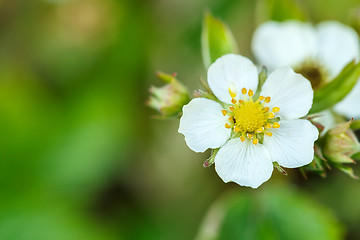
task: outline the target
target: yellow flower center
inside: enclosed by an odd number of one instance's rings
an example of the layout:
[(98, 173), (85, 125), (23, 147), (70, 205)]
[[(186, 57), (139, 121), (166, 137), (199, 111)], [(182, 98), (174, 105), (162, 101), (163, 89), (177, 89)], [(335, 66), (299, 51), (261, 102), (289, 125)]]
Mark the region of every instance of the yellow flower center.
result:
[(244, 87), (242, 90), (243, 98), (244, 99), (236, 100), (236, 93), (230, 89), (229, 90), (230, 95), (232, 98), (232, 104), (229, 108), (229, 111), (225, 110), (221, 110), (224, 116), (229, 115), (228, 121), (225, 125), (226, 128), (233, 129), (234, 132), (239, 135), (241, 141), (245, 141), (245, 139), (249, 139), (255, 145), (263, 140), (265, 134), (270, 137), (272, 136), (271, 128), (279, 128), (280, 125), (275, 117), (276, 113), (281, 109), (277, 107), (273, 107), (272, 111), (265, 105), (270, 102), (271, 98), (269, 97), (260, 96), (257, 100), (253, 99), (254, 94), (252, 90), (247, 91)]
[(268, 119), (268, 114), (264, 107), (257, 101), (250, 100), (240, 104), (236, 104), (233, 111), (235, 123), (235, 125), (239, 130), (241, 132), (253, 132), (263, 127), (267, 121)]

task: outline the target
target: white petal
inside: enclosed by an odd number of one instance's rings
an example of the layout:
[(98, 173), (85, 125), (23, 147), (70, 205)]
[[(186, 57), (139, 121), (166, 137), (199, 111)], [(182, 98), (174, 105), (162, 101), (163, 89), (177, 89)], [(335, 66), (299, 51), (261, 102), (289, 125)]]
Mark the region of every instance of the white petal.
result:
[(273, 107), (278, 107), (281, 109), (277, 114), (281, 119), (286, 120), (294, 119), (302, 117), (306, 115), (310, 109), (312, 105), (313, 97), (313, 91), (310, 82), (300, 74), (295, 73), (292, 69), (287, 67), (277, 69), (269, 75), (262, 88), (260, 95), (265, 97), (270, 96), (272, 101), (266, 106)]
[(231, 98), (229, 92), (229, 88), (232, 84), (237, 88), (237, 92), (241, 92), (242, 88), (252, 89), (255, 93), (257, 89), (258, 81), (258, 74), (256, 66), (248, 59), (240, 55), (231, 54), (227, 54), (217, 59), (209, 68), (207, 78), (208, 76), (208, 80), (209, 86), (217, 98), (223, 102), (227, 103), (231, 103)]
[(223, 145), (229, 139), (231, 130), (224, 127), (228, 120), (228, 117), (222, 115), (222, 107), (218, 102), (203, 98), (195, 98), (188, 104), (183, 107), (183, 115), (181, 118), (178, 132), (183, 134), (185, 136), (185, 140), (190, 149), (196, 152), (203, 152), (209, 148), (217, 148)]
[(267, 150), (262, 144), (255, 145), (248, 141), (241, 142), (242, 141), (238, 138), (230, 140), (222, 147), (220, 149), (215, 158), (215, 170), (225, 183), (232, 181), (242, 186), (248, 186), (254, 188), (256, 188), (266, 181), (270, 178), (273, 170), (273, 165)]
[(321, 23), (316, 26), (317, 28), (318, 41), (319, 55), (318, 57), (324, 62), (330, 74), (330, 78), (336, 77), (340, 72), (345, 65), (354, 59), (358, 59), (360, 54), (359, 45), (359, 38), (356, 32), (351, 28), (338, 22), (332, 21), (327, 21)]
[(298, 120), (282, 121), (279, 122), (281, 128), (269, 130), (273, 133), (273, 137), (269, 137), (265, 134), (264, 141), (264, 145), (268, 150), (271, 156), (272, 160), (278, 162), (281, 166), (289, 168), (294, 168), (303, 166), (308, 164), (313, 161), (314, 155), (314, 141), (318, 139), (318, 129), (307, 120), (297, 119)]
[(339, 113), (349, 118), (360, 119), (360, 78), (352, 90), (342, 101), (335, 105), (334, 110)]
[(315, 29), (309, 24), (298, 21), (291, 20), (284, 22), (275, 22), (271, 21), (263, 24), (258, 27), (253, 36), (252, 43), (252, 50), (255, 56), (260, 63), (266, 66), (270, 69), (274, 69), (278, 67), (289, 66), (295, 66), (303, 62), (307, 58), (314, 56), (317, 52), (317, 42)]

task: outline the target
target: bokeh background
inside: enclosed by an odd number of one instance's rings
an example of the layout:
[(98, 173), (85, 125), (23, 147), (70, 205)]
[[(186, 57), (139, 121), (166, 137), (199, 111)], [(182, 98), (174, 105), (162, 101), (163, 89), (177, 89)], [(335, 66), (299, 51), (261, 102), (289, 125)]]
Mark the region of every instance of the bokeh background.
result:
[[(264, 1), (236, 0), (199, 0), (195, 1), (173, 0), (1, 0), (0, 5), (0, 239), (29, 240), (55, 240), (162, 239), (360, 239), (360, 183), (337, 170), (328, 171), (327, 179), (311, 174), (306, 181), (297, 170), (289, 171), (286, 177), (275, 171), (272, 178), (257, 190), (240, 187), (232, 183), (224, 184), (212, 168), (203, 169), (202, 164), (209, 154), (194, 154), (186, 145), (182, 135), (177, 133), (178, 119), (158, 120), (151, 117), (157, 113), (145, 106), (149, 85), (162, 85), (153, 73), (157, 70), (178, 74), (178, 78), (194, 90), (200, 87), (198, 79), (207, 75), (201, 59), (201, 27), (204, 11), (208, 10), (228, 24), (238, 43), (240, 53), (251, 58), (250, 42), (252, 34), (257, 25), (269, 17), (259, 5)], [(305, 0), (296, 2), (302, 13), (298, 17), (317, 22), (330, 19), (356, 25), (360, 4), (358, 0)], [(285, 6), (274, 18), (285, 16), (293, 10), (293, 4), (287, 5), (287, 1), (277, 0)]]

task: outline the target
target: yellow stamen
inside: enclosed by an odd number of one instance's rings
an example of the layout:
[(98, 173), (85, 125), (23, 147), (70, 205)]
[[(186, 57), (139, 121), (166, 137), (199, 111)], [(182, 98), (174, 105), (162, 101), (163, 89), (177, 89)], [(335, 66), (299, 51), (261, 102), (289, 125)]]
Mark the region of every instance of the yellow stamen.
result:
[(273, 135), (271, 134), (273, 133), (269, 132), (264, 133), (270, 137)]
[(264, 128), (263, 127), (256, 130), (258, 131), (256, 132), (260, 133), (264, 131)]
[(236, 97), (236, 93), (234, 92), (229, 88), (229, 90), (228, 90), (230, 94), (231, 97), (234, 98)]
[(271, 99), (268, 95), (268, 97), (260, 96), (258, 100), (255, 100), (251, 97), (254, 96), (254, 90), (244, 88), (240, 91), (245, 95), (246, 94), (250, 97), (244, 96), (244, 99), (235, 100), (236, 92), (236, 87), (230, 87), (229, 92), (232, 98), (231, 101), (233, 105), (229, 106), (229, 109), (221, 111), (224, 116), (228, 115), (228, 121), (225, 125), (226, 128), (231, 129), (236, 133), (238, 133), (242, 142), (248, 139), (256, 146), (260, 142), (259, 138), (262, 139), (266, 133), (270, 138), (273, 134), (267, 130), (274, 128), (279, 128), (280, 124), (271, 119), (275, 118), (275, 113), (280, 111), (280, 107), (273, 107), (271, 112), (269, 107), (265, 107), (266, 103), (269, 103)]
[(275, 113), (279, 111), (281, 109), (279, 107), (275, 107), (271, 109), (273, 110), (272, 111)]
[(274, 123), (273, 124), (273, 128), (279, 128), (280, 126), (280, 124), (276, 122)]
[(267, 121), (269, 115), (265, 112), (263, 107), (259, 102), (255, 101), (249, 99), (249, 100), (244, 101), (244, 103), (240, 105), (235, 105), (234, 110), (233, 112), (236, 125), (239, 127), (241, 132), (247, 133), (251, 133), (264, 126), (264, 125)]

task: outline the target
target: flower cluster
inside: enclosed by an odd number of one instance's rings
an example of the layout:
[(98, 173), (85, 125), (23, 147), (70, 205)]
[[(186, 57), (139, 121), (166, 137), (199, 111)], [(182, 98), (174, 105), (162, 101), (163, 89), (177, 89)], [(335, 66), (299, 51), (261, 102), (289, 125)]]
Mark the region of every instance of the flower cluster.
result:
[[(204, 63), (213, 63), (208, 65), (206, 92), (199, 90), (195, 93), (195, 98), (185, 105), (184, 98), (171, 98), (177, 100), (166, 106), (166, 101), (162, 101), (162, 108), (183, 105), (178, 133), (183, 134), (187, 145), (195, 152), (202, 152), (212, 148), (212, 155), (204, 165), (206, 167), (214, 163), (216, 172), (224, 182), (234, 182), (242, 186), (257, 188), (271, 177), (274, 167), (286, 174), (282, 168), (296, 168), (306, 166), (302, 169), (319, 172), (323, 177), (325, 173), (324, 167), (330, 164), (356, 178), (351, 168), (342, 164), (354, 162), (352, 158), (360, 151), (359, 143), (350, 126), (360, 126), (360, 120), (346, 122), (344, 117), (352, 119), (360, 119), (360, 80), (360, 64), (356, 62), (360, 59), (359, 37), (353, 29), (337, 22), (331, 21), (321, 23), (315, 26), (292, 20), (283, 22), (265, 22), (255, 31), (252, 43), (252, 49), (259, 64), (265, 66), (260, 74), (256, 65), (246, 57), (228, 52), (211, 59), (219, 53), (219, 48), (211, 52), (211, 39), (203, 39), (205, 56)], [(233, 46), (233, 38), (226, 27), (219, 28), (222, 22), (216, 22), (218, 28), (224, 31), (220, 41), (227, 50)], [(187, 93), (186, 88), (181, 86), (181, 93)], [(177, 106), (176, 114), (181, 112)], [(210, 30), (206, 29), (204, 37)]]

